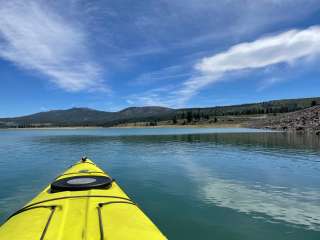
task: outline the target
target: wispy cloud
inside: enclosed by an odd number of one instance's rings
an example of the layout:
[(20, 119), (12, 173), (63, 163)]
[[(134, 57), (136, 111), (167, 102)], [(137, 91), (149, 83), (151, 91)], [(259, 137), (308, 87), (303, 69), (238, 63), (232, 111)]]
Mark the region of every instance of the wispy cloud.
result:
[(95, 61), (91, 60), (87, 42), (86, 36), (79, 26), (64, 18), (42, 2), (35, 0), (30, 1), (0, 1), (1, 6), (0, 11), (0, 57), (12, 62), (22, 68), (30, 70), (35, 70), (42, 74), (47, 76), (49, 80), (61, 88), (68, 91), (75, 91), (105, 89), (102, 83), (101, 76), (101, 68)]
[(148, 85), (156, 83), (160, 81), (170, 82), (171, 81), (176, 80), (174, 79), (186, 78), (190, 76), (190, 74), (184, 65), (174, 65), (158, 70), (144, 73), (139, 76), (134, 80), (134, 84), (144, 85)]
[(185, 82), (184, 82), (182, 87), (177, 93), (177, 97), (183, 102), (185, 102), (200, 91), (203, 88), (210, 84), (225, 80), (224, 75), (227, 73), (244, 70), (249, 70), (262, 68), (277, 64), (284, 63), (291, 64), (302, 58), (313, 56), (320, 53), (320, 26), (314, 26), (303, 30), (292, 30), (278, 34), (260, 38), (252, 42), (242, 43), (233, 46), (226, 51), (199, 60), (194, 67), (195, 71), (194, 76)]
[(160, 106), (177, 107), (176, 101), (172, 96), (172, 92), (175, 86), (171, 85), (167, 85), (167, 86), (156, 88), (149, 90), (145, 91), (142, 93), (137, 94), (133, 94), (129, 96), (126, 98), (126, 102), (130, 105), (141, 106)]
[[(207, 0), (198, 1), (192, 0), (163, 0), (159, 1), (139, 1), (129, 9), (124, 8), (118, 9), (118, 4), (109, 1), (100, 8), (112, 9), (114, 14), (118, 14), (118, 18), (105, 23), (110, 31), (108, 38), (110, 42), (104, 42), (117, 47), (123, 57), (147, 57), (151, 55), (168, 54), (183, 49), (184, 54), (190, 54), (196, 49), (223, 43), (227, 44), (244, 37), (254, 37), (262, 33), (271, 29), (279, 29), (279, 27), (274, 28), (288, 22), (291, 26), (300, 19), (303, 19), (319, 10), (318, 0), (309, 0), (307, 3), (303, 0), (293, 0), (270, 1), (265, 0), (257, 1), (249, 1), (243, 0), (233, 1), (217, 0), (213, 1)], [(126, 24), (121, 21), (121, 15), (125, 12)], [(99, 15), (98, 11), (95, 16)], [(238, 14), (242, 12), (245, 14)]]

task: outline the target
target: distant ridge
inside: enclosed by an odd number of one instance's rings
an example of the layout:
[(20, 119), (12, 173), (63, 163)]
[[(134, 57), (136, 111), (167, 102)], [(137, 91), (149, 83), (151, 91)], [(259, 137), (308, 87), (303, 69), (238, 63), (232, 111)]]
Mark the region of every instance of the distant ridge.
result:
[(0, 127), (6, 128), (9, 127), (54, 127), (77, 126), (99, 126), (108, 127), (126, 123), (141, 122), (152, 122), (153, 125), (160, 121), (170, 121), (174, 124), (183, 124), (196, 123), (202, 121), (206, 121), (210, 122), (212, 120), (217, 121), (216, 117), (223, 116), (246, 116), (263, 114), (270, 115), (286, 113), (304, 109), (320, 104), (320, 97), (310, 98), (288, 99), (237, 105), (200, 108), (193, 108), (175, 109), (157, 106), (133, 107), (126, 108), (117, 112), (111, 112), (101, 111), (93, 109), (80, 107), (63, 110), (53, 110), (45, 112), (41, 112), (25, 116), (9, 118), (0, 118)]
[(150, 118), (155, 117), (160, 117), (163, 115), (171, 114), (175, 111), (169, 108), (154, 106), (148, 106), (146, 107), (130, 107), (117, 112), (111, 112), (101, 111), (93, 109), (87, 108), (74, 108), (63, 110), (54, 110), (43, 112), (41, 112), (25, 116), (10, 118), (0, 118), (0, 125), (9, 127), (22, 126), (20, 127), (37, 126), (108, 126), (114, 123), (129, 120), (127, 121), (141, 120)]

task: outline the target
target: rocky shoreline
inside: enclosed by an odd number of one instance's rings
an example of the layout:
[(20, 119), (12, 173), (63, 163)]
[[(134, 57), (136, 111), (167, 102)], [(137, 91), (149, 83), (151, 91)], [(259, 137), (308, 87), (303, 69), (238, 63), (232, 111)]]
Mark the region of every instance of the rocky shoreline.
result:
[(306, 132), (315, 133), (316, 135), (320, 135), (320, 104), (312, 107), (297, 111), (280, 115), (281, 116), (273, 116), (251, 124), (250, 123), (251, 127), (262, 128), (277, 130), (291, 131), (300, 132)]

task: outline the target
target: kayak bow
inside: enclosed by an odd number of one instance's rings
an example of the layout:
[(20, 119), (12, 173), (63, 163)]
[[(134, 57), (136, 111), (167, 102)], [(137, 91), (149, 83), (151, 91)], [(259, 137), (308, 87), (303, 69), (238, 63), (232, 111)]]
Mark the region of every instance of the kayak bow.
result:
[(56, 179), (37, 196), (21, 209), (9, 217), (6, 221), (0, 228), (0, 240), (69, 240), (102, 240), (106, 239), (111, 240), (154, 240), (165, 240), (166, 238), (151, 221), (129, 197), (125, 194), (114, 180), (87, 158), (82, 158), (82, 160), (74, 165)]

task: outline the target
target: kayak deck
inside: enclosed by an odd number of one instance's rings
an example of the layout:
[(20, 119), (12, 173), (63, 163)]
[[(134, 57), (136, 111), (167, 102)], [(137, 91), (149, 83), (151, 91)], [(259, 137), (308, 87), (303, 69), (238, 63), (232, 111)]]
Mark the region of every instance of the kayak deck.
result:
[[(124, 192), (114, 180), (109, 187), (98, 189), (92, 189), (72, 191), (64, 191), (52, 192), (50, 185), (46, 188), (23, 208), (9, 218), (0, 228), (0, 239), (29, 240), (39, 239), (44, 240), (66, 240), (77, 239), (86, 240), (141, 239), (166, 239), (154, 224)], [(56, 180), (65, 180), (80, 176), (87, 180), (99, 176), (111, 178), (90, 160), (85, 160), (74, 165), (63, 174), (59, 176)]]

